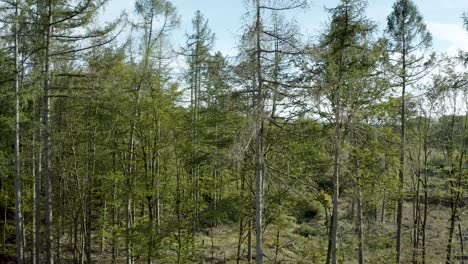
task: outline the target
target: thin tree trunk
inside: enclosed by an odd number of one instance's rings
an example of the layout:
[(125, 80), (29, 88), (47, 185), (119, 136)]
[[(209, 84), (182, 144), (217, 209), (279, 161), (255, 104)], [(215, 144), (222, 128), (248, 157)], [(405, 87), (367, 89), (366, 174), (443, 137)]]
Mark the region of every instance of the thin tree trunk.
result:
[[(77, 264), (78, 262), (78, 213), (76, 212), (74, 212), (73, 219), (73, 263)], [(74, 199), (73, 203), (76, 204), (76, 200)]]
[[(334, 103), (333, 101), (335, 123), (334, 140), (334, 151), (333, 174), (333, 199), (332, 218), (330, 238), (330, 252), (332, 264), (338, 264), (337, 253), (338, 234), (339, 224), (339, 184), (341, 160), (342, 142), (342, 129), (341, 114), (342, 108), (341, 96), (343, 73), (344, 54), (346, 49), (346, 41), (343, 37), (342, 40), (339, 61), (339, 72), (338, 81), (335, 93)], [(348, 31), (349, 13), (349, 3), (345, 1), (345, 22), (344, 35), (346, 35)]]
[(384, 190), (383, 198), (382, 202), (381, 211), (381, 223), (385, 223), (385, 213), (386, 207), (385, 209), (386, 197), (386, 191)]
[[(127, 195), (126, 202), (126, 224), (125, 228), (126, 236), (125, 240), (126, 258), (126, 263), (128, 264), (132, 264), (131, 259), (131, 242), (130, 238), (131, 220), (131, 201), (132, 203), (131, 196), (131, 188), (130, 188)], [(128, 178), (127, 183), (129, 187), (131, 186), (131, 182)], [(127, 177), (131, 177), (129, 174)]]
[[(36, 175), (36, 137), (35, 132), (33, 132), (32, 139), (32, 158), (31, 156), (32, 162), (32, 167), (31, 171), (32, 177), (32, 211), (32, 241), (31, 256), (31, 260), (30, 260), (32, 264), (36, 264), (36, 242), (35, 244), (37, 234), (35, 230), (37, 224), (37, 220), (35, 212), (36, 212), (36, 196), (35, 198), (36, 190), (35, 181), (37, 176)], [(36, 107), (34, 102), (33, 106), (34, 112), (36, 108)]]
[[(451, 189), (451, 213), (449, 231), (449, 235), (447, 243), (447, 251), (446, 264), (450, 264), (452, 260), (452, 252), (453, 234), (455, 231), (455, 223), (459, 216), (459, 205), (462, 194), (461, 188), (463, 183), (462, 183), (464, 167), (465, 141), (466, 140), (462, 140), (459, 157), (458, 164), (458, 175), (456, 180), (452, 178), (454, 167), (452, 163), (452, 152), (454, 148), (454, 137), (455, 117), (455, 108), (453, 114), (452, 116), (450, 137), (449, 148), (447, 151), (448, 159), (449, 176)], [(465, 115), (464, 123), (464, 127), (462, 135), (462, 139), (464, 139), (468, 128), (468, 115)], [(454, 104), (454, 109), (455, 107), (455, 102)]]
[[(36, 221), (34, 227), (35, 238), (34, 242), (36, 251), (35, 252), (35, 264), (41, 264), (41, 254), (42, 248), (41, 241), (42, 243), (41, 228), (41, 201), (42, 179), (42, 147), (39, 142), (39, 148), (37, 152), (37, 160), (33, 160), (33, 162), (37, 163), (37, 170), (34, 184), (35, 186), (35, 210), (34, 212)], [(38, 108), (38, 114), (39, 124), (42, 124), (43, 120), (43, 116), (42, 109), (43, 101), (40, 97)], [(37, 132), (37, 137), (39, 141), (43, 138), (43, 133), (42, 126), (39, 126)]]
[(358, 230), (358, 240), (359, 264), (364, 264), (365, 260), (364, 259), (364, 244), (363, 225), (363, 217), (362, 206), (363, 206), (362, 202), (361, 183), (359, 173), (359, 171), (357, 171), (357, 210)]
[(327, 250), (326, 264), (330, 264), (331, 260), (331, 251), (332, 245), (331, 234), (332, 230), (331, 228), (333, 220), (333, 215), (331, 215), (329, 224), (327, 224), (328, 243)]
[[(421, 208), (420, 203), (421, 175), (421, 171), (420, 167), (421, 161), (420, 159), (421, 155), (421, 146), (418, 142), (417, 164), (418, 168), (416, 174), (414, 176), (413, 185), (415, 185), (414, 189), (413, 210), (413, 251), (412, 260), (413, 264), (418, 264), (419, 260), (420, 250), (419, 246), (420, 238), (420, 222)], [(421, 130), (421, 125), (419, 120), (419, 130)], [(421, 138), (421, 135), (418, 137)]]
[[(338, 221), (338, 210), (339, 188), (339, 174), (341, 146), (341, 129), (339, 124), (340, 116), (339, 111), (341, 110), (336, 105), (335, 116), (336, 123), (335, 126), (335, 144), (333, 172), (333, 207), (332, 212), (333, 218), (332, 216), (331, 237), (331, 256), (332, 264), (337, 264), (337, 243)], [(336, 100), (339, 102), (339, 99)], [(337, 97), (339, 98), (339, 94)]]
[[(112, 191), (112, 264), (116, 264), (117, 254), (116, 232), (115, 227), (116, 225), (120, 226), (118, 219), (119, 210), (116, 206), (117, 194), (117, 184), (116, 180), (113, 180)], [(116, 175), (117, 171), (116, 151), (117, 147), (117, 142), (114, 141), (114, 150), (112, 154), (113, 173)]]
[(45, 159), (44, 173), (45, 175), (45, 236), (46, 242), (45, 246), (46, 256), (46, 264), (53, 264), (54, 261), (52, 251), (52, 216), (53, 218), (52, 209), (52, 173), (51, 164), (52, 154), (51, 135), (52, 131), (51, 120), (51, 85), (50, 62), (50, 40), (52, 33), (52, 28), (51, 24), (52, 18), (52, 4), (51, 0), (47, 0), (47, 21), (45, 37), (45, 53), (44, 74), (45, 78), (44, 85), (44, 137)]
[(423, 186), (424, 190), (424, 207), (422, 223), (421, 230), (422, 234), (422, 264), (426, 264), (426, 228), (427, 224), (428, 204), (428, 157), (427, 136), (428, 130), (426, 130), (426, 133), (424, 141), (424, 182)]
[[(4, 213), (3, 218), (3, 236), (2, 243), (3, 247), (2, 250), (5, 255), (6, 253), (6, 238), (7, 220), (7, 215), (8, 201), (5, 199)], [(5, 191), (2, 185), (2, 194)]]
[(263, 148), (262, 144), (263, 138), (263, 81), (262, 73), (261, 50), (261, 33), (262, 29), (261, 22), (261, 15), (260, 0), (256, 0), (256, 47), (257, 79), (256, 118), (256, 129), (255, 152), (256, 176), (256, 203), (255, 201), (256, 209), (256, 260), (257, 264), (263, 264), (263, 226), (262, 222), (263, 206), (263, 174), (264, 170), (263, 157)]
[(252, 263), (251, 262), (253, 258), (252, 247), (252, 230), (253, 224), (251, 219), (249, 219), (248, 224), (247, 242), (247, 257), (248, 263)]
[(404, 182), (404, 178), (406, 162), (405, 155), (406, 133), (406, 73), (406, 52), (405, 48), (406, 44), (405, 38), (403, 35), (402, 69), (402, 75), (403, 77), (402, 82), (401, 105), (401, 116), (400, 120), (401, 124), (400, 137), (401, 135), (400, 152), (399, 177), (399, 193), (397, 209), (397, 224), (396, 245), (396, 249), (397, 253), (396, 260), (397, 264), (401, 264), (401, 245), (402, 235), (403, 213), (403, 204)]
[(243, 214), (240, 215), (239, 224), (239, 233), (237, 249), (237, 254), (236, 263), (239, 264), (241, 259), (241, 254), (243, 239), (243, 223), (244, 219)]
[[(244, 239), (244, 218), (245, 213), (242, 209), (241, 212), (239, 216), (239, 233), (237, 249), (237, 258), (236, 263), (239, 264), (242, 256), (241, 254), (242, 246)], [(239, 165), (237, 168), (238, 176), (240, 173), (241, 178), (240, 195), (240, 201), (244, 201), (245, 181), (245, 176), (242, 172), (242, 170), (239, 174)]]
[[(92, 206), (92, 196), (94, 184), (95, 172), (96, 148), (96, 140), (95, 142), (96, 134), (96, 129), (94, 126), (91, 138), (92, 142), (92, 146), (91, 159), (88, 158), (87, 170), (86, 174), (87, 178), (86, 183), (87, 187), (86, 204), (86, 235), (85, 239), (86, 257), (87, 263), (92, 263), (92, 257), (91, 253), (92, 249)], [(89, 142), (88, 142), (87, 146), (88, 156), (90, 151)], [(89, 164), (89, 160), (91, 160), (91, 164)]]
[(23, 264), (24, 260), (23, 235), (23, 226), (22, 203), (22, 188), (21, 183), (20, 160), (20, 96), (19, 92), (20, 86), (20, 75), (19, 54), (19, 1), (17, 0), (15, 3), (15, 51), (14, 60), (15, 58), (15, 143), (14, 147), (15, 157), (15, 210), (16, 232), (16, 243), (17, 263)]
[(178, 244), (177, 251), (177, 263), (180, 264), (181, 262), (182, 244), (181, 231), (182, 233), (181, 212), (181, 201), (180, 170), (180, 166), (178, 161), (176, 161), (177, 168), (176, 179), (176, 204), (177, 224), (177, 240)]
[(428, 203), (428, 194), (426, 189), (427, 187), (427, 180), (425, 180), (425, 187), (426, 185), (424, 192), (424, 202), (423, 221), (421, 230), (422, 232), (422, 264), (425, 264), (426, 262), (426, 233), (427, 219), (428, 209), (427, 211)]
[(107, 202), (106, 197), (107, 196), (103, 195), (103, 207), (104, 205), (103, 212), (102, 222), (101, 231), (100, 249), (100, 250), (101, 255), (104, 251), (105, 238), (105, 234), (107, 214)]
[(275, 253), (274, 262), (275, 264), (278, 263), (278, 257), (280, 242), (280, 228), (277, 229), (276, 238)]
[(456, 210), (454, 202), (452, 202), (452, 210), (451, 214), (450, 221), (448, 236), (446, 254), (447, 252), (446, 260), (446, 264), (451, 264), (452, 262), (452, 251), (453, 235), (455, 228), (456, 214)]
[[(198, 142), (199, 144), (198, 134), (199, 111), (200, 89), (200, 60), (199, 58), (200, 54), (200, 24), (198, 21), (196, 24), (196, 36), (195, 53), (193, 57), (194, 65), (194, 77), (192, 81), (191, 101), (192, 119), (192, 143), (194, 148), (193, 157), (194, 163), (192, 168), (193, 192), (193, 203), (194, 201), (193, 212), (192, 235), (193, 237), (198, 230), (199, 216), (199, 170), (198, 161), (199, 149)], [(199, 16), (196, 17), (198, 20)]]

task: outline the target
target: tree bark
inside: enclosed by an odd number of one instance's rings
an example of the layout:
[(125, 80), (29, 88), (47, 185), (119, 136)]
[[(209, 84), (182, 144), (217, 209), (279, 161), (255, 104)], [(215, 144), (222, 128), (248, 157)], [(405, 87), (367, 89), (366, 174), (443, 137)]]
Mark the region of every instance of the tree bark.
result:
[(260, 0), (256, 0), (256, 47), (257, 79), (256, 117), (255, 121), (256, 127), (255, 153), (256, 175), (256, 253), (256, 264), (263, 264), (263, 226), (262, 222), (263, 206), (263, 174), (264, 170), (263, 157), (263, 148), (262, 144), (263, 138), (263, 81), (262, 73), (261, 53), (261, 15)]
[[(399, 194), (397, 208), (397, 223), (396, 246), (397, 255), (396, 258), (396, 263), (399, 264), (401, 263), (401, 245), (402, 235), (403, 213), (403, 206), (404, 184), (404, 180), (406, 161), (405, 156), (406, 134), (406, 84), (407, 86), (406, 79), (406, 55), (407, 57), (405, 46), (406, 48), (406, 42), (404, 34), (402, 40), (403, 51), (402, 52), (402, 70), (401, 77), (402, 75), (401, 107), (401, 113), (400, 120), (401, 124), (400, 131), (401, 140), (400, 145), (400, 153), (399, 176)], [(404, 15), (403, 20), (406, 19)]]
[(364, 259), (364, 244), (363, 223), (363, 218), (362, 205), (363, 207), (362, 198), (361, 185), (361, 181), (359, 173), (359, 164), (357, 164), (356, 173), (356, 179), (357, 207), (357, 212), (358, 234), (358, 246), (359, 264), (364, 264), (365, 260)]
[(46, 4), (46, 12), (45, 49), (44, 74), (45, 79), (44, 82), (44, 107), (43, 111), (44, 117), (44, 153), (45, 162), (44, 160), (45, 188), (45, 238), (46, 264), (53, 264), (52, 243), (53, 240), (52, 235), (52, 174), (51, 163), (52, 155), (51, 134), (52, 130), (51, 121), (51, 85), (50, 62), (50, 49), (51, 45), (50, 41), (52, 33), (52, 4), (51, 0), (48, 0)]
[(14, 50), (15, 70), (15, 142), (14, 146), (15, 160), (15, 210), (16, 232), (16, 243), (17, 263), (21, 264), (24, 262), (23, 233), (22, 197), (21, 175), (20, 168), (20, 93), (20, 74), (19, 51), (19, 1), (15, 1), (15, 25), (14, 30), (15, 38)]

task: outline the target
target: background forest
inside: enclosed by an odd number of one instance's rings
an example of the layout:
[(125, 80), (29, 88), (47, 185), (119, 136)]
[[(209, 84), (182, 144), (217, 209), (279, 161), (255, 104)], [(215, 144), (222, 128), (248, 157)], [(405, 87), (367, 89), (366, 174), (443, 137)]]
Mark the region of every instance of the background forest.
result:
[[(396, 0), (384, 29), (366, 17), (367, 2), (363, 0), (342, 0), (336, 7), (327, 9), (329, 20), (317, 36), (301, 36), (300, 26), (290, 15), (292, 10), (311, 8), (307, 0), (247, 0), (237, 55), (229, 57), (213, 49), (215, 38), (208, 21), (200, 10), (193, 15), (192, 28), (182, 43), (172, 43), (171, 36), (180, 23), (178, 12), (170, 0), (136, 0), (134, 9), (112, 21), (97, 24), (98, 14), (107, 5), (107, 0), (0, 0), (0, 263), (333, 263), (468, 263), (468, 225), (466, 192), (468, 181), (468, 52), (460, 51), (457, 56), (435, 53), (431, 49), (432, 37), (417, 6), (410, 0)], [(468, 16), (460, 11), (460, 22), (468, 29)], [(128, 34), (124, 41), (117, 40)]]

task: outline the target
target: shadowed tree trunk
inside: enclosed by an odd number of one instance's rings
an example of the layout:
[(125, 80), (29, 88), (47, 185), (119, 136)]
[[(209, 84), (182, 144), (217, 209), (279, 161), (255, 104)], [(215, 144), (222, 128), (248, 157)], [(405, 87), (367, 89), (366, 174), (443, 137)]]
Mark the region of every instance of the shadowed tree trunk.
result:
[(20, 159), (20, 79), (19, 46), (19, 1), (16, 0), (15, 4), (14, 29), (14, 38), (15, 42), (14, 47), (14, 55), (15, 75), (14, 79), (15, 93), (15, 142), (14, 146), (15, 166), (15, 210), (16, 232), (16, 243), (17, 263), (23, 264), (24, 260), (24, 249), (23, 245), (24, 237), (23, 228), (22, 201), (22, 193), (20, 165), (21, 160)]

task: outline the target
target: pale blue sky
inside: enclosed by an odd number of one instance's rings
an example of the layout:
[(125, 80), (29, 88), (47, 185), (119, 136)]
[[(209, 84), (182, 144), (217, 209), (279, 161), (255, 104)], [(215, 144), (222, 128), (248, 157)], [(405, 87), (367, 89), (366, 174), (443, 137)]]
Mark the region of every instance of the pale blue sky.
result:
[[(210, 27), (216, 35), (216, 42), (215, 49), (231, 55), (235, 54), (236, 49), (242, 24), (241, 18), (246, 11), (245, 0), (172, 0), (171, 2), (175, 5), (182, 21), (180, 28), (175, 31), (173, 37), (176, 47), (181, 45), (185, 42), (184, 37), (185, 33), (191, 30), (191, 20), (196, 10), (200, 10), (208, 19)], [(463, 30), (461, 16), (464, 11), (468, 11), (468, 0), (414, 0), (424, 17), (429, 28), (433, 34), (434, 50), (454, 54), (459, 49), (468, 50), (468, 33)], [(289, 15), (295, 18), (301, 27), (303, 34), (307, 37), (317, 36), (329, 18), (323, 7), (335, 7), (339, 0), (313, 0), (309, 9), (304, 11), (295, 11)], [(394, 0), (368, 0), (367, 17), (378, 23), (381, 30), (385, 28), (386, 18), (390, 11)], [(130, 15), (133, 11), (134, 0), (110, 0), (105, 12), (100, 20), (112, 19), (119, 15), (122, 10), (126, 10)]]

